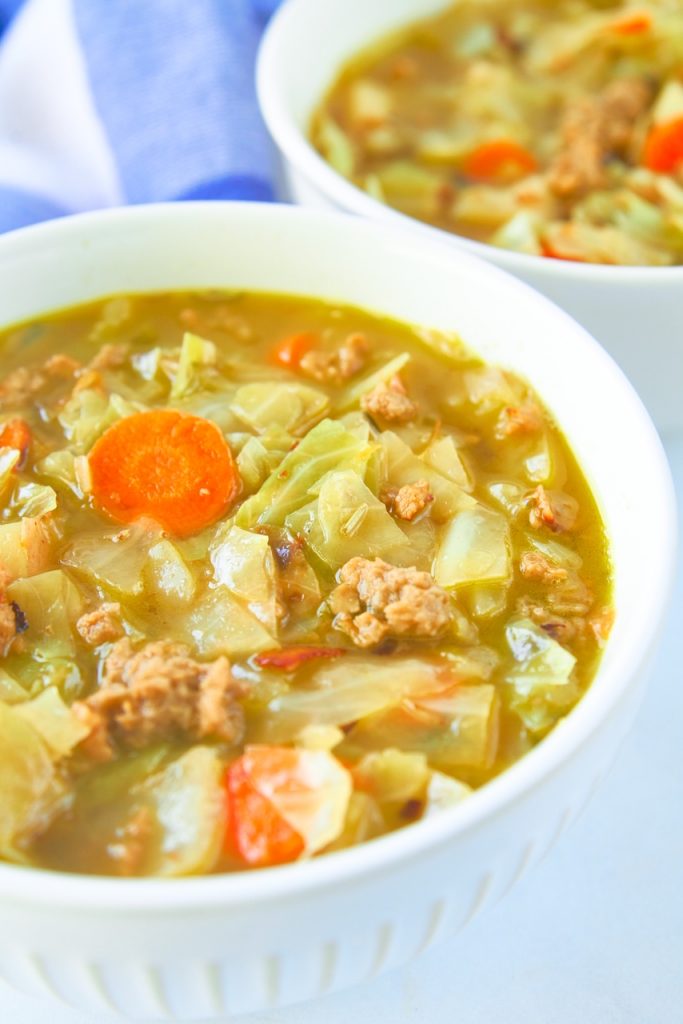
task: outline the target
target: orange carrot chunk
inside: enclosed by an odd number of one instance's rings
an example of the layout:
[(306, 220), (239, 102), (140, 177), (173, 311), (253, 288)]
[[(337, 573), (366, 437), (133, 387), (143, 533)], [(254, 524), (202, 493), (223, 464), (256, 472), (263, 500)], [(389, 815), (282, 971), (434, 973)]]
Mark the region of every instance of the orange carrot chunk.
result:
[(286, 671), (293, 671), (302, 664), (310, 660), (339, 657), (347, 652), (342, 648), (320, 647), (313, 647), (299, 646), (263, 652), (255, 656), (254, 660), (259, 667), (282, 669)]
[(253, 772), (266, 771), (288, 772), (290, 766), (287, 758), (284, 764), (272, 763), (274, 757), (268, 753), (265, 765), (253, 764), (253, 757), (246, 753), (229, 767), (226, 777), (228, 797), (228, 842), (240, 859), (251, 866), (270, 866), (295, 861), (304, 852), (304, 842), (301, 836), (287, 823), (267, 797), (258, 791), (252, 778)]
[(0, 429), (0, 448), (10, 448), (20, 452), (20, 458), (14, 470), (20, 470), (25, 466), (32, 442), (32, 432), (26, 421), (20, 418), (7, 421)]
[(650, 170), (661, 173), (674, 173), (683, 163), (683, 116), (664, 123), (653, 126), (646, 141), (644, 151), (644, 163)]
[(271, 361), (278, 365), (291, 370), (297, 370), (303, 358), (317, 343), (317, 337), (310, 333), (303, 332), (293, 334), (280, 341), (271, 353)]
[(633, 36), (642, 34), (650, 31), (653, 25), (653, 20), (652, 15), (648, 10), (630, 12), (610, 23), (609, 28), (611, 32), (621, 36)]
[(508, 180), (535, 171), (538, 165), (536, 159), (532, 153), (516, 142), (509, 140), (495, 140), (481, 145), (472, 151), (465, 160), (464, 171), (469, 177), (484, 181)]
[(171, 534), (180, 537), (190, 536), (217, 521), (236, 499), (240, 489), (240, 480), (230, 449), (217, 426), (205, 419), (171, 410), (152, 410), (129, 416), (112, 425), (97, 441), (89, 455), (93, 497), (97, 506), (117, 522), (129, 523), (144, 517), (152, 518)]

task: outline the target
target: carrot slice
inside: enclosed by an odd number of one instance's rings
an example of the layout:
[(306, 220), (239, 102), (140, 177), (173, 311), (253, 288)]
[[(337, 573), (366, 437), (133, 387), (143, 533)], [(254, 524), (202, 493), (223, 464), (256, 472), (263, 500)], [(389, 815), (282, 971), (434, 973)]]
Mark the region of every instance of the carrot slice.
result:
[(285, 763), (281, 763), (276, 749), (264, 751), (268, 755), (264, 764), (255, 764), (253, 756), (246, 753), (230, 766), (226, 775), (229, 823), (228, 842), (243, 861), (252, 866), (271, 866), (296, 860), (304, 851), (304, 840), (282, 817), (271, 802), (257, 789), (252, 780), (253, 771), (259, 771), (287, 773), (290, 769), (289, 762), (294, 751), (282, 751)]
[(614, 33), (621, 36), (630, 36), (639, 35), (650, 31), (653, 25), (653, 19), (652, 15), (648, 10), (630, 12), (610, 23), (609, 30)]
[(538, 165), (535, 156), (528, 150), (514, 141), (502, 139), (484, 143), (472, 151), (465, 160), (464, 171), (470, 177), (484, 181), (488, 181), (518, 177), (536, 170)]
[(25, 466), (32, 442), (32, 432), (26, 421), (20, 418), (7, 421), (0, 429), (0, 448), (4, 447), (14, 449), (20, 452), (20, 458), (14, 470), (20, 470)]
[(673, 173), (683, 162), (683, 116), (664, 123), (653, 126), (646, 141), (644, 149), (644, 163), (650, 170), (661, 173)]
[(281, 669), (287, 671), (293, 671), (302, 664), (310, 660), (326, 658), (336, 658), (347, 652), (342, 648), (314, 647), (299, 646), (263, 652), (255, 656), (254, 660), (259, 667)]
[(293, 334), (280, 341), (271, 353), (271, 361), (287, 369), (297, 370), (303, 358), (317, 343), (317, 337), (310, 333), (303, 332)]
[(142, 517), (152, 518), (170, 533), (178, 537), (185, 537), (198, 532), (219, 519), (236, 499), (240, 488), (240, 480), (230, 449), (217, 426), (205, 419), (171, 410), (153, 410), (129, 416), (112, 425), (95, 444), (89, 456), (93, 498), (97, 506), (117, 522), (130, 523)]
[(542, 240), (541, 245), (542, 255), (545, 257), (570, 262), (585, 263), (586, 261), (575, 255), (568, 255), (560, 252), (553, 248), (547, 240)]

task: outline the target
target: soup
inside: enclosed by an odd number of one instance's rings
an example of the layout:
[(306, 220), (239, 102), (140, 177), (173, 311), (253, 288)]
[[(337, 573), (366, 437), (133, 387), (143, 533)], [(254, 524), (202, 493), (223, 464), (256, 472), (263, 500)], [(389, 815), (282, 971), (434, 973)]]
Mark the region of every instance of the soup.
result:
[(554, 421), (524, 381), (474, 358), (459, 340), (306, 298), (212, 291), (116, 297), (8, 329), (0, 342), (0, 787), (0, 852), (6, 860), (37, 867), (105, 875), (170, 877), (277, 865), (356, 845), (456, 805), (534, 747), (573, 708), (591, 682), (611, 626), (611, 568), (601, 517), (581, 472)]
[(638, 4), (601, 0), (464, 0), (378, 44), (344, 69), (312, 121), (313, 144), (337, 171), (379, 200), (414, 218), (459, 235), (524, 254), (600, 264), (660, 266), (683, 263), (683, 11), (679, 0), (652, 0)]

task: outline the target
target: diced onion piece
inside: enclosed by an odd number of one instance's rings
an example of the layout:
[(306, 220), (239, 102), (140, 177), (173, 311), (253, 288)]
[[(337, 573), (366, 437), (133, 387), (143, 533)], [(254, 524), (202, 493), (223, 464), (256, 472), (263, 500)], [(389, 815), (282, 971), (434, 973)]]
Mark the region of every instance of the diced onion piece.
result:
[(456, 514), (450, 524), (445, 528), (434, 566), (434, 577), (441, 586), (449, 588), (475, 583), (510, 581), (512, 572), (511, 549), (508, 524), (503, 516), (480, 505), (474, 509), (466, 509)]

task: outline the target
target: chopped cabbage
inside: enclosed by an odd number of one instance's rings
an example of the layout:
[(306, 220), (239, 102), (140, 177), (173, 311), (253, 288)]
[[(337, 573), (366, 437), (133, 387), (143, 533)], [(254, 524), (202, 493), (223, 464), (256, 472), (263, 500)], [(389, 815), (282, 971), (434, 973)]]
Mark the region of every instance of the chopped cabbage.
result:
[(0, 667), (0, 701), (10, 704), (15, 704), (26, 700), (28, 695), (23, 686), (11, 675), (4, 669)]
[(56, 658), (73, 656), (75, 652), (73, 627), (82, 609), (82, 598), (76, 586), (62, 570), (55, 569), (28, 578), (15, 581), (7, 589), (8, 598), (17, 603), (26, 617), (28, 628), (22, 639), (33, 649), (39, 649), (43, 658)]
[(258, 434), (288, 433), (297, 436), (302, 436), (325, 416), (330, 406), (330, 400), (324, 393), (307, 385), (294, 382), (258, 382), (245, 385), (238, 389), (233, 399), (232, 410), (244, 423)]
[(326, 847), (329, 851), (345, 849), (376, 837), (386, 832), (386, 823), (378, 804), (370, 795), (361, 791), (354, 790), (350, 796), (343, 827), (337, 839)]
[(429, 782), (430, 772), (424, 753), (402, 751), (395, 748), (386, 748), (385, 750), (367, 753), (354, 768), (354, 780), (358, 788), (371, 794), (381, 806), (387, 805), (395, 807), (405, 804), (408, 800), (421, 800), (424, 796)]
[(472, 491), (472, 483), (470, 475), (455, 444), (453, 436), (447, 436), (431, 442), (420, 458), (429, 466), (463, 490)]
[(328, 161), (335, 170), (343, 176), (349, 178), (354, 174), (356, 160), (355, 147), (350, 138), (333, 119), (326, 117), (321, 117), (317, 125), (317, 139)]
[(404, 698), (434, 691), (438, 686), (438, 666), (413, 658), (398, 658), (384, 664), (378, 663), (377, 659), (348, 657), (319, 669), (313, 677), (313, 689), (295, 690), (274, 697), (254, 724), (255, 738), (262, 742), (288, 742), (310, 724), (343, 726), (398, 703)]
[(224, 842), (227, 823), (227, 803), (223, 784), (224, 766), (216, 751), (203, 746), (196, 746), (168, 766), (160, 775), (149, 780), (144, 787), (153, 804), (163, 834), (157, 862), (150, 868), (150, 873), (163, 877), (185, 876), (210, 872), (218, 859)]
[(44, 571), (50, 563), (54, 539), (53, 534), (47, 522), (42, 518), (24, 518), (21, 522), (0, 524), (0, 563), (4, 571), (12, 579), (28, 577)]
[(672, 78), (667, 80), (654, 105), (651, 116), (655, 124), (664, 124), (683, 117), (683, 84), (678, 79)]
[(443, 587), (456, 587), (468, 584), (487, 582), (510, 582), (512, 577), (511, 545), (508, 525), (504, 516), (480, 505), (473, 509), (466, 509), (457, 513), (449, 524), (445, 527), (434, 565), (434, 575), (437, 582)]
[(176, 602), (187, 603), (191, 601), (195, 593), (196, 583), (194, 576), (176, 546), (167, 539), (161, 539), (149, 549), (145, 572), (146, 580), (152, 592), (161, 603), (173, 606)]
[(209, 550), (215, 581), (229, 589), (266, 628), (273, 637), (277, 635), (279, 605), (275, 562), (272, 550), (267, 536), (246, 531), (235, 525), (225, 525), (219, 531)]
[(427, 481), (434, 499), (430, 507), (432, 517), (437, 520), (447, 521), (459, 510), (477, 507), (476, 501), (457, 484), (417, 456), (412, 451), (396, 434), (390, 431), (384, 431), (379, 438), (386, 454), (386, 467), (388, 482), (398, 487), (408, 484), (413, 484), (422, 479)]
[(471, 787), (450, 776), (438, 771), (433, 771), (428, 786), (426, 804), (423, 819), (441, 813), (459, 804), (472, 793)]
[(368, 489), (359, 475), (351, 469), (329, 474), (321, 488), (317, 503), (312, 510), (308, 525), (303, 528), (304, 543), (331, 569), (336, 570), (352, 557), (381, 557), (393, 564), (409, 564), (412, 557), (411, 547), (406, 536), (390, 515), (382, 502)]
[(200, 655), (207, 658), (212, 658), (223, 654), (229, 657), (246, 657), (278, 646), (277, 640), (254, 615), (249, 612), (226, 587), (220, 586), (213, 590), (208, 591), (205, 596), (196, 603), (188, 618), (183, 617), (180, 627), (187, 629), (189, 642), (195, 645)]
[(508, 706), (518, 714), (529, 731), (540, 735), (549, 729), (566, 710), (575, 703), (579, 695), (579, 689), (574, 676), (576, 658), (543, 630), (528, 619), (518, 619), (509, 623), (506, 629), (506, 636), (514, 661), (513, 666), (504, 677), (509, 690), (507, 697)]
[(63, 797), (63, 787), (47, 747), (34, 727), (17, 713), (17, 709), (0, 702), (0, 776), (2, 791), (0, 806), (0, 853), (12, 860), (22, 859), (19, 847), (22, 838), (45, 825)]
[(249, 437), (236, 459), (244, 494), (252, 494), (256, 492), (270, 475), (280, 465), (286, 454), (293, 448), (293, 438), (286, 434), (273, 436)]
[(506, 610), (508, 602), (508, 586), (504, 584), (478, 584), (473, 586), (467, 596), (470, 612), (477, 619), (488, 619), (493, 618), (501, 614)]
[(13, 481), (13, 475), (15, 468), (21, 457), (21, 453), (16, 449), (5, 447), (0, 448), (0, 497), (4, 496), (9, 489)]
[(13, 497), (14, 510), (22, 517), (39, 518), (57, 509), (57, 495), (53, 487), (30, 482), (18, 486)]
[(290, 451), (256, 494), (245, 501), (235, 516), (235, 524), (247, 530), (259, 524), (283, 525), (287, 516), (308, 503), (310, 488), (327, 473), (344, 465), (362, 467), (366, 463), (372, 448), (345, 428), (340, 422), (327, 419), (316, 426), (303, 438), (297, 447)]
[(73, 542), (62, 556), (62, 563), (111, 591), (117, 596), (128, 597), (140, 596), (144, 589), (144, 571), (151, 548), (160, 541), (161, 529), (150, 520), (141, 520), (122, 530), (82, 535)]
[(83, 492), (78, 479), (76, 463), (76, 456), (68, 449), (61, 449), (51, 453), (35, 465), (35, 469), (39, 476), (47, 478), (51, 482), (68, 490), (79, 498), (83, 497)]
[(51, 685), (41, 692), (38, 696), (16, 708), (16, 714), (30, 724), (40, 736), (55, 757), (67, 756), (89, 733), (89, 727), (81, 722), (70, 708), (64, 702), (57, 688)]
[(202, 390), (176, 401), (175, 405), (177, 409), (190, 414), (208, 419), (217, 425), (224, 434), (229, 434), (230, 432), (242, 430), (243, 426), (232, 410), (232, 400), (234, 393), (234, 387), (219, 387), (215, 390)]
[(203, 379), (203, 372), (206, 367), (213, 367), (217, 360), (217, 350), (214, 343), (189, 332), (185, 332), (183, 339), (177, 370), (173, 378), (171, 389), (171, 399), (183, 398), (201, 386)]
[(497, 750), (499, 730), (499, 703), (494, 684), (485, 684), (473, 686), (460, 685), (441, 692), (414, 695), (399, 706), (370, 716), (356, 723), (347, 738), (349, 742), (362, 748), (381, 749), (392, 743), (401, 748), (424, 753), (431, 765), (449, 771), (463, 769), (485, 770), (492, 766)]
[(75, 393), (67, 402), (60, 413), (58, 418), (67, 439), (76, 453), (86, 453), (105, 430), (119, 420), (145, 408), (139, 403), (129, 402), (117, 395), (108, 396), (98, 389), (84, 389)]

